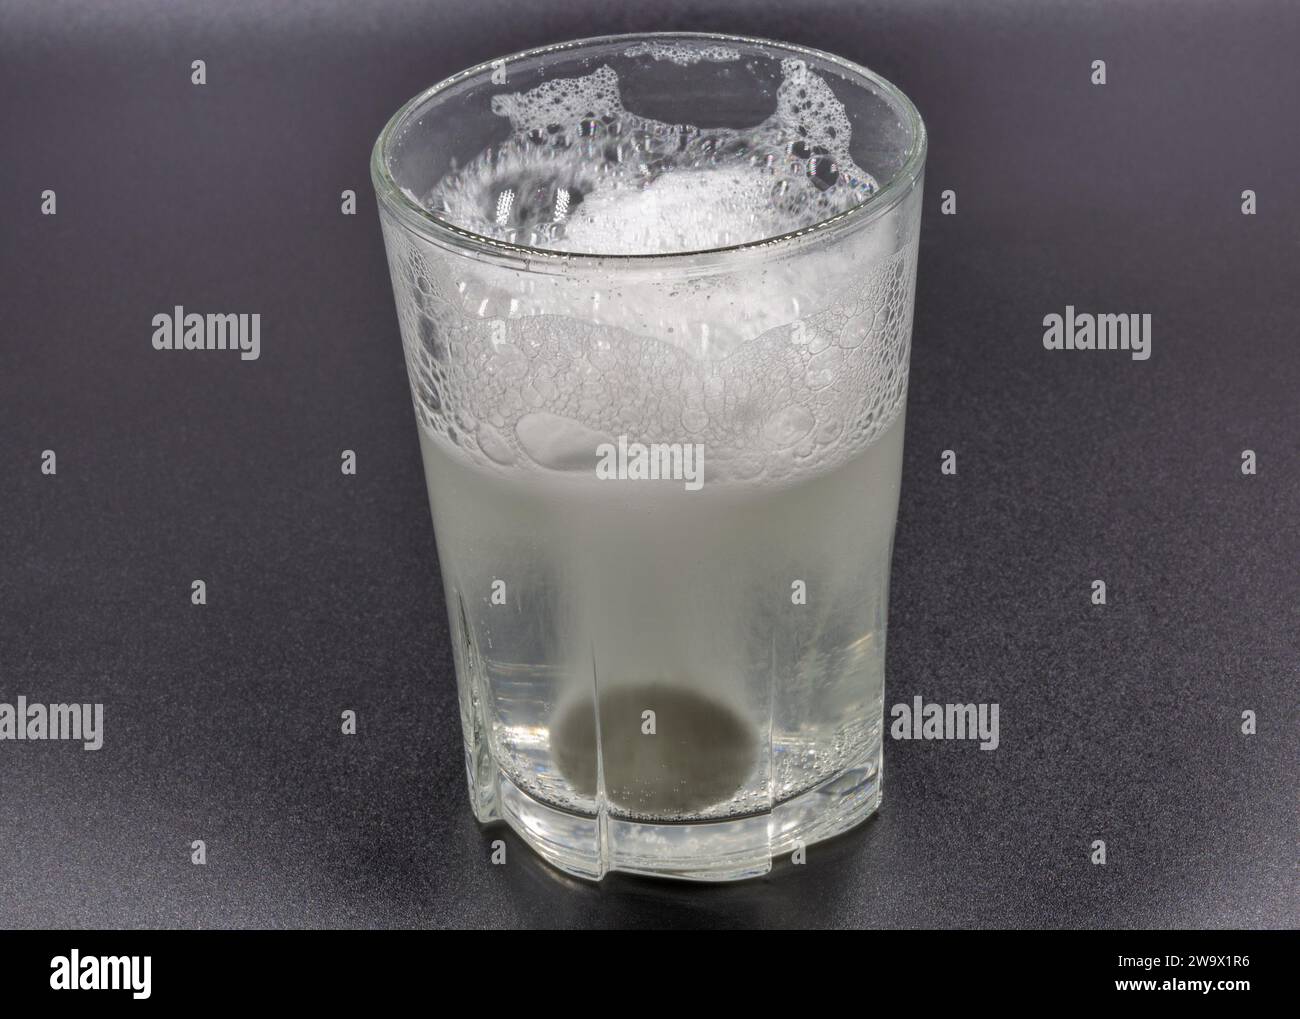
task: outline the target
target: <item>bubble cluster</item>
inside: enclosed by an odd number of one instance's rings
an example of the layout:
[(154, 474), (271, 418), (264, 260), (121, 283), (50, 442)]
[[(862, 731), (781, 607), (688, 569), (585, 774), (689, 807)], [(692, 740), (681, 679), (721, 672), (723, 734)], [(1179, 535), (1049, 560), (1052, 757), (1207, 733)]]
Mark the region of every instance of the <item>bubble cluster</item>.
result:
[(633, 45), (623, 51), (625, 57), (648, 56), (656, 60), (665, 60), (679, 66), (688, 66), (703, 62), (731, 62), (740, 60), (740, 51), (734, 48), (720, 45), (705, 46), (689, 45), (676, 42), (644, 41)]
[(609, 66), (603, 66), (587, 76), (546, 81), (524, 93), (500, 94), (491, 99), (491, 109), (499, 116), (508, 117), (515, 131), (526, 134), (540, 130), (552, 135), (570, 131), (584, 119), (624, 114), (617, 75)]
[[(710, 482), (780, 484), (835, 467), (864, 450), (896, 419), (905, 401), (916, 247), (895, 247), (894, 236), (913, 236), (919, 202), (908, 201), (865, 230), (792, 256), (744, 262), (733, 270), (696, 277), (661, 276), (635, 281), (599, 268), (548, 276), (460, 257), (384, 223), (417, 416), (443, 446), (485, 470), (590, 478), (597, 447), (624, 435), (632, 442), (702, 443)], [(708, 130), (650, 120), (625, 110), (614, 70), (604, 66), (583, 77), (548, 81), (528, 91), (495, 96), (491, 108), (512, 123), (512, 138), (444, 178), (428, 197), (428, 206), (459, 225), (508, 240), (584, 252), (677, 251), (750, 241), (810, 225), (869, 198), (877, 186), (849, 157), (850, 121), (830, 87), (800, 60), (784, 60), (774, 114), (754, 128)]]
[[(445, 176), (422, 201), (426, 208), (457, 226), (512, 243), (593, 254), (649, 254), (709, 249), (753, 242), (803, 229), (857, 206), (877, 192), (876, 181), (851, 160), (849, 117), (829, 86), (800, 59), (784, 59), (775, 112), (756, 127), (703, 129), (687, 124), (670, 124), (639, 116), (624, 107), (616, 72), (606, 65), (585, 76), (547, 81), (527, 91), (493, 96), (491, 110), (511, 121), (512, 137)], [(726, 60), (726, 54), (686, 50), (699, 59)], [(670, 48), (655, 59), (686, 60)]]
[(624, 435), (634, 442), (702, 442), (711, 483), (782, 484), (840, 465), (869, 446), (901, 413), (906, 393), (916, 249), (912, 244), (852, 275), (852, 286), (836, 291), (835, 300), (802, 318), (767, 330), (720, 358), (700, 358), (670, 340), (564, 314), (530, 314), (504, 320), (479, 314), (484, 307), (448, 257), (392, 228), (386, 231), (415, 406), (421, 425), (462, 457), (489, 470), (556, 472), (591, 477), (596, 447)]

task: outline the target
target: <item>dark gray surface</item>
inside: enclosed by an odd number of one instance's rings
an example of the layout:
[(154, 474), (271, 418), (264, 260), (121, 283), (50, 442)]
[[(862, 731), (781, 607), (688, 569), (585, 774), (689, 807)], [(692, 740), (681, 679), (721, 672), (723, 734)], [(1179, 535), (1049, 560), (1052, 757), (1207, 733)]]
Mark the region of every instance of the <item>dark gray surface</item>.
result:
[[(107, 742), (97, 754), (59, 743), (0, 743), (0, 925), (1296, 926), (1297, 742), (1298, 309), (1300, 18), (1292, 4), (876, 4), (681, 3), (612, 9), (600, 2), (432, 4), (91, 4), (0, 4), (2, 340), (0, 344), (0, 698), (105, 701)], [(868, 825), (757, 882), (727, 887), (684, 887), (620, 878), (589, 887), (549, 871), (502, 829), (479, 830), (467, 809), (453, 679), (415, 431), (366, 161), (375, 133), (400, 102), (451, 71), (526, 46), (609, 31), (726, 29), (816, 45), (866, 63), (901, 85), (919, 104), (931, 131), (903, 487), (893, 578), (887, 700), (999, 701), (1003, 745), (889, 743), (884, 808)], [(263, 314), (262, 359), (152, 351), (150, 317), (174, 305)], [(1155, 317), (1153, 358), (1043, 351), (1041, 318), (1070, 304), (1093, 311), (1148, 311)], [(358, 737), (337, 735), (343, 708), (360, 711)], [(1088, 605), (1092, 578), (1107, 579), (1110, 605)], [(938, 216), (938, 194), (956, 188), (960, 214)], [(1239, 215), (1241, 189), (1259, 191), (1259, 216)], [(359, 215), (338, 215), (341, 189), (358, 190)], [(359, 451), (359, 476), (339, 474), (342, 448)], [(489, 865), (488, 843), (507, 839), (509, 865)], [(958, 477), (938, 473), (943, 448), (959, 451)], [(58, 216), (39, 216), (39, 193), (58, 190)], [(1259, 476), (1240, 475), (1241, 449), (1258, 451)], [(208, 581), (208, 606), (189, 605), (192, 578)], [(1110, 85), (1088, 85), (1094, 58), (1107, 60)], [(188, 84), (192, 59), (207, 60), (209, 85)], [(1107, 840), (1109, 865), (1088, 864), (1092, 839)], [(1259, 735), (1238, 734), (1242, 710), (1258, 712)], [(44, 448), (58, 451), (58, 477), (39, 474)], [(188, 862), (194, 838), (210, 847), (205, 869)]]

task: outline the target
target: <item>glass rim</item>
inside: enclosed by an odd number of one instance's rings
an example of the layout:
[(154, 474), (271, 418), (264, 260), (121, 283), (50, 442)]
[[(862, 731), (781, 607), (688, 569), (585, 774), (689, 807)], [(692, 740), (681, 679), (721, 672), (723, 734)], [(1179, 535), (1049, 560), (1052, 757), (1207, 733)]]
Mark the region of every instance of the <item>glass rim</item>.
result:
[[(373, 146), (370, 164), (372, 183), (382, 208), (394, 214), (403, 225), (427, 239), (467, 254), (521, 264), (529, 270), (552, 271), (584, 266), (665, 268), (756, 252), (770, 255), (813, 238), (832, 238), (875, 221), (901, 202), (911, 191), (923, 171), (928, 145), (924, 121), (912, 100), (888, 79), (857, 63), (815, 48), (755, 37), (702, 32), (647, 32), (603, 35), (536, 47), (488, 60), (451, 75), (408, 100), (388, 120)], [(489, 74), (502, 62), (612, 44), (673, 40), (741, 44), (815, 59), (836, 66), (850, 82), (870, 84), (899, 109), (910, 131), (912, 142), (900, 168), (867, 201), (806, 227), (743, 243), (670, 252), (607, 253), (565, 251), (499, 240), (455, 225), (435, 215), (407, 196), (392, 176), (386, 159), (390, 144), (415, 110), (446, 90), (470, 78)]]

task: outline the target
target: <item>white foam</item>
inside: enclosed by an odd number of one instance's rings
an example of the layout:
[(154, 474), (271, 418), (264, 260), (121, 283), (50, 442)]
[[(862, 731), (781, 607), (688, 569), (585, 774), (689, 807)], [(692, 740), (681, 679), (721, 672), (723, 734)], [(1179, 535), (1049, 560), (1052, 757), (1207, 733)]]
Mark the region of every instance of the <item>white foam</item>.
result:
[(635, 44), (624, 51), (624, 56), (629, 57), (648, 56), (656, 60), (663, 60), (682, 66), (690, 66), (704, 61), (713, 62), (734, 62), (740, 59), (740, 50), (722, 45), (701, 47), (672, 42), (647, 41)]
[[(705, 274), (615, 275), (598, 263), (533, 274), (486, 260), (461, 258), (397, 231), (386, 231), (418, 415), (423, 426), (454, 454), (490, 471), (590, 475), (594, 449), (620, 435), (641, 442), (700, 442), (706, 446), (710, 481), (783, 484), (845, 462), (882, 436), (904, 406), (915, 248), (894, 242), (902, 230), (890, 216), (916, 214), (915, 202), (833, 245), (808, 245), (795, 257), (736, 260), (731, 268)], [(849, 158), (851, 122), (829, 85), (798, 60), (784, 61), (773, 114), (752, 128), (706, 129), (651, 120), (626, 109), (612, 68), (495, 97), (492, 108), (512, 125), (510, 139), (445, 177), (427, 197), (428, 207), (463, 227), (499, 238), (562, 250), (614, 254), (685, 251), (740, 244), (804, 228), (871, 198), (876, 182)]]
[[(643, 118), (625, 108), (614, 69), (604, 65), (586, 76), (544, 82), (528, 91), (494, 96), (491, 109), (511, 122), (513, 137), (442, 179), (426, 199), (425, 206), (459, 226), (514, 243), (560, 250), (607, 254), (662, 253), (706, 249), (753, 242), (810, 226), (862, 203), (877, 190), (876, 182), (850, 159), (850, 119), (828, 85), (801, 60), (786, 59), (773, 114), (755, 127), (707, 130)], [(725, 59), (723, 53), (700, 59)]]
[(544, 129), (556, 124), (567, 131), (573, 129), (582, 119), (616, 115), (623, 111), (617, 75), (609, 66), (603, 66), (587, 76), (547, 81), (523, 93), (503, 94), (492, 97), (491, 108), (495, 114), (509, 118), (516, 132), (524, 133), (534, 129)]

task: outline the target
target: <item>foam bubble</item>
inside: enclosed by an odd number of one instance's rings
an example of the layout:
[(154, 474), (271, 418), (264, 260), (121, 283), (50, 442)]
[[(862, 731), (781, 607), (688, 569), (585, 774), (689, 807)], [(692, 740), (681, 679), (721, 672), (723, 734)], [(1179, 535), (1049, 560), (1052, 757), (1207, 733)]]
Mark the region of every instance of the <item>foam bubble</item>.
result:
[(540, 130), (553, 134), (571, 130), (584, 119), (617, 115), (623, 111), (617, 75), (609, 66), (603, 66), (587, 76), (547, 81), (523, 93), (503, 94), (492, 97), (491, 108), (495, 114), (509, 118), (515, 130), (521, 133)]
[[(636, 115), (624, 107), (616, 71), (605, 65), (584, 76), (546, 81), (527, 91), (494, 96), (491, 109), (511, 122), (512, 138), (443, 178), (425, 199), (424, 205), (458, 226), (506, 241), (559, 250), (607, 254), (667, 253), (746, 244), (808, 227), (866, 201), (878, 188), (873, 178), (853, 162), (849, 153), (852, 126), (830, 87), (801, 60), (786, 59), (773, 115), (752, 128), (704, 130), (688, 124), (669, 124)], [(681, 53), (646, 51), (657, 59), (683, 60)], [(725, 54), (690, 50), (702, 59), (726, 59)]]
[(647, 41), (633, 45), (625, 50), (624, 55), (628, 57), (648, 56), (656, 60), (663, 60), (682, 66), (690, 66), (704, 61), (713, 62), (730, 62), (739, 60), (741, 55), (739, 50), (721, 45), (701, 47), (672, 42)]
[[(565, 484), (594, 474), (597, 447), (624, 435), (632, 442), (704, 443), (710, 483), (783, 484), (842, 463), (880, 437), (901, 412), (904, 401), (916, 246), (896, 247), (894, 237), (911, 232), (889, 217), (920, 214), (915, 201), (835, 245), (812, 245), (796, 257), (740, 260), (723, 272), (620, 277), (597, 265), (540, 274), (449, 255), (435, 244), (386, 228), (416, 409), (422, 426), (457, 457), (499, 474), (566, 472)], [(492, 108), (512, 125), (510, 138), (443, 179), (427, 197), (428, 207), (461, 226), (502, 239), (572, 251), (615, 253), (684, 251), (739, 244), (805, 227), (871, 198), (876, 182), (849, 158), (851, 124), (830, 86), (799, 60), (787, 60), (771, 116), (751, 128), (707, 129), (646, 119), (626, 109), (612, 68), (495, 97)]]
[(533, 461), (542, 466), (558, 470), (573, 470), (592, 471), (597, 460), (597, 448), (613, 441), (609, 435), (590, 428), (575, 420), (552, 413), (539, 412), (522, 416), (515, 426), (515, 433), (521, 447)]

